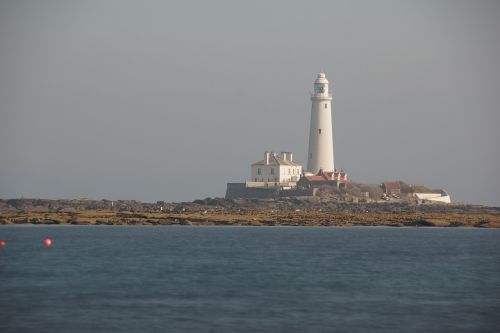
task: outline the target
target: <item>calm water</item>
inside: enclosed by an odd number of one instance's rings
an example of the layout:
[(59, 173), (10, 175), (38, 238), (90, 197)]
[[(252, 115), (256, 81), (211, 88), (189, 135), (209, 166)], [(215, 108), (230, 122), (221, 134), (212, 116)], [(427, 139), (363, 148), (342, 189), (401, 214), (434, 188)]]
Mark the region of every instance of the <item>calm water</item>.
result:
[[(471, 229), (391, 228), (216, 227), (0, 226), (0, 239), (7, 241), (9, 246), (0, 249), (0, 332), (397, 332), (498, 332), (500, 325), (500, 230)], [(46, 236), (53, 240), (52, 248), (44, 248), (41, 243)]]

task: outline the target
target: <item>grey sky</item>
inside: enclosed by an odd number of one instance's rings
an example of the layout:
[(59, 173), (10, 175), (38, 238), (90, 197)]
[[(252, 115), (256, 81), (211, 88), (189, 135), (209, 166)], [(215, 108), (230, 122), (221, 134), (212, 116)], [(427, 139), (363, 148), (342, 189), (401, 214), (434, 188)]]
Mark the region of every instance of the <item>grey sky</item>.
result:
[(500, 1), (257, 1), (0, 1), (0, 197), (91, 197), (95, 198), (181, 201), (210, 196), (223, 196), (226, 182), (245, 181), (249, 176), (251, 163), (262, 158), (264, 150), (295, 152), (293, 157), (305, 166), (310, 112), (309, 92), (318, 70), (324, 70), (333, 88), (335, 162), (355, 180), (372, 183), (395, 179), (447, 189), (455, 200), (500, 206), (500, 109)]

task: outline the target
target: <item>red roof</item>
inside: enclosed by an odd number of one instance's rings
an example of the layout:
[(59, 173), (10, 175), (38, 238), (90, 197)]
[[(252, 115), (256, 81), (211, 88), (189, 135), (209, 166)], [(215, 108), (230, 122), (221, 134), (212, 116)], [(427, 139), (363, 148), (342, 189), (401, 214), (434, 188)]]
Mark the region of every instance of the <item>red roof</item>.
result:
[(384, 182), (383, 184), (386, 190), (400, 190), (400, 183), (398, 182)]
[(326, 179), (322, 176), (304, 176), (310, 181), (324, 181), (329, 179)]
[(329, 171), (325, 172), (321, 170), (320, 170), (317, 175), (311, 176), (304, 176), (310, 181), (332, 181), (347, 180), (347, 176), (345, 172), (343, 171), (335, 171), (333, 172)]

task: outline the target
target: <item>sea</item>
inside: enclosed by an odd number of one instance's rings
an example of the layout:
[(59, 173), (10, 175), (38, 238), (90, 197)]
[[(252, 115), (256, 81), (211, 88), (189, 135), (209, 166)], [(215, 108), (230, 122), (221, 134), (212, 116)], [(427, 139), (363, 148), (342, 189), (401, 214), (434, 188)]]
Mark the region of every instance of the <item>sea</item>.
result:
[[(500, 332), (500, 230), (475, 228), (312, 227), (126, 226), (60, 226), (0, 225), (0, 239), (8, 244), (0, 249), (0, 332), (351, 332)], [(42, 241), (48, 237), (53, 245), (45, 248)]]

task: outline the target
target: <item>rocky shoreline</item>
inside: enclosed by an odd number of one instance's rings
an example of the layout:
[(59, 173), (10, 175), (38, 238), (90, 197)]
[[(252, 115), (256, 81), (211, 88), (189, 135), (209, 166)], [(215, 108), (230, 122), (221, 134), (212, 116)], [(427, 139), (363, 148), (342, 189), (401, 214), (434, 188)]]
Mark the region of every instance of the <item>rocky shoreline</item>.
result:
[(439, 227), (469, 227), (500, 228), (500, 208), (475, 205), (456, 205), (438, 204), (418, 205), (398, 202), (380, 203), (354, 203), (338, 202), (316, 198), (292, 198), (276, 200), (225, 200), (221, 198), (209, 198), (185, 203), (142, 203), (138, 201), (119, 201), (79, 199), (68, 200), (28, 199), (20, 199), (0, 200), (0, 225), (19, 224), (86, 225), (230, 225), (239, 226), (391, 226), (395, 227), (414, 226)]
[(438, 213), (406, 212), (402, 213), (394, 212), (360, 212), (338, 211), (265, 211), (215, 212), (131, 212), (97, 211), (62, 212), (13, 212), (0, 214), (0, 224), (41, 224), (64, 225), (205, 225), (264, 226), (335, 226), (339, 227), (354, 226), (388, 226), (397, 227), (414, 226), (437, 227), (475, 227), (500, 228), (500, 215), (475, 213)]

